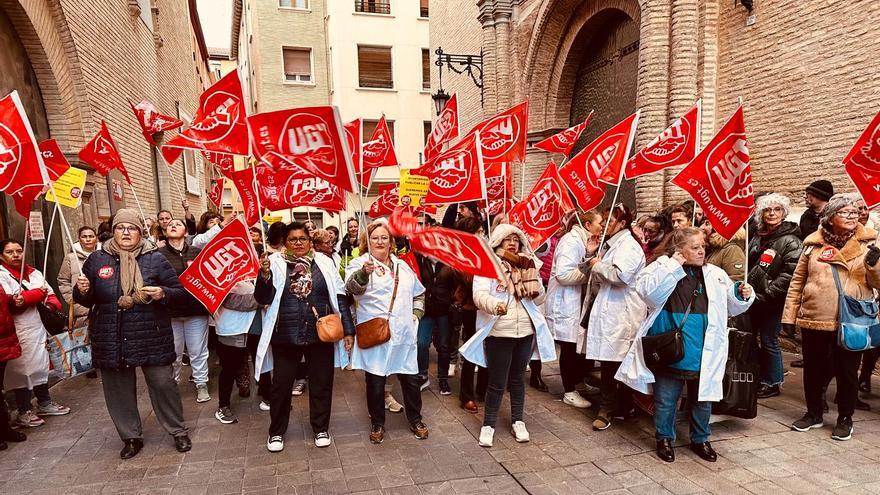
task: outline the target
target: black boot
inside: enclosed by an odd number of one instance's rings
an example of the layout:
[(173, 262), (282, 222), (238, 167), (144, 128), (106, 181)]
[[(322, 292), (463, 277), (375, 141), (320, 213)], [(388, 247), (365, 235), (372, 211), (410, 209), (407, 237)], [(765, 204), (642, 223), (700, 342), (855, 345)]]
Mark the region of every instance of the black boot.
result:
[(675, 459), (674, 449), (673, 448), (672, 441), (668, 439), (663, 439), (661, 440), (657, 440), (656, 445), (656, 450), (658, 457), (662, 460), (666, 462), (673, 462)]
[(703, 443), (693, 444), (690, 445), (690, 449), (699, 456), (699, 457), (708, 462), (717, 462), (717, 454), (711, 446), (708, 441)]
[(761, 384), (759, 388), (756, 396), (760, 399), (768, 398), (778, 396), (781, 394), (779, 385), (772, 385)]
[(533, 370), (531, 373), (530, 382), (530, 386), (542, 392), (547, 392), (548, 388), (546, 384), (542, 379), (539, 372)]

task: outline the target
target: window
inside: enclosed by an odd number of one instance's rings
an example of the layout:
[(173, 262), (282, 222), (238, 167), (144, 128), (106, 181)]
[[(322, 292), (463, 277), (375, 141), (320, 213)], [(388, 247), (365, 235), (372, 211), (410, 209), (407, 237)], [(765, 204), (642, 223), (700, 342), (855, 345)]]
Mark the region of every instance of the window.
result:
[(194, 150), (190, 149), (185, 149), (182, 155), (183, 156), (184, 164), (186, 188), (186, 192), (193, 195), (200, 196), (201, 194), (201, 189), (199, 186), (199, 172), (198, 168), (199, 164)]
[(323, 215), (319, 212), (315, 213), (305, 212), (293, 212), (293, 216), (292, 220), (300, 223), (304, 223), (310, 219), (315, 224), (317, 229), (323, 229)]
[(428, 18), (429, 16), (429, 0), (420, 0), (420, 17), (423, 18)]
[(211, 71), (214, 75), (217, 80), (221, 79), (222, 78), (221, 69), (221, 63), (218, 61), (211, 61), (210, 64), (210, 69)]
[(391, 47), (384, 47), (358, 46), (359, 87), (364, 88), (393, 88), (392, 64)]
[(147, 26), (150, 31), (154, 31), (153, 19), (152, 6), (152, 0), (136, 0), (139, 8), (139, 16), (143, 23)]
[(385, 14), (391, 14), (391, 7), (390, 0), (355, 0), (355, 11), (362, 13)]
[(285, 47), (283, 50), (283, 59), (285, 75), (285, 81), (291, 82), (306, 83), (312, 82), (311, 48), (289, 48)]
[(422, 90), (430, 90), (431, 86), (430, 75), (430, 70), (431, 64), (430, 57), (430, 53), (429, 49), (422, 48)]
[[(363, 135), (363, 139), (365, 142), (370, 140), (378, 124), (379, 120), (368, 120), (364, 119), (362, 124), (363, 126), (362, 131)], [(395, 136), (394, 131), (394, 121), (386, 118), (386, 122), (390, 134), (393, 140)]]
[(305, 10), (309, 10), (309, 0), (279, 0), (279, 7), (284, 8), (288, 8)]
[(427, 143), (428, 137), (429, 137), (432, 131), (432, 122), (430, 121), (424, 121), (423, 124), (423, 140), (426, 145)]

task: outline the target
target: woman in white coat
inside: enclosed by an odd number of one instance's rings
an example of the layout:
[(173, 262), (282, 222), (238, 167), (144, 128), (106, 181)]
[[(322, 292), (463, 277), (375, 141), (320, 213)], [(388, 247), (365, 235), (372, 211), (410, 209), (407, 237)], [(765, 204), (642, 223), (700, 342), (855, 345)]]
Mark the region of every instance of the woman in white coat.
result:
[(420, 440), (428, 437), (428, 428), (422, 420), (421, 409), (420, 381), (417, 376), (418, 371), (417, 354), (417, 334), (418, 320), (424, 313), (424, 287), (407, 264), (392, 254), (395, 240), (384, 221), (375, 221), (368, 226), (366, 237), (361, 240), (360, 252), (367, 253), (352, 260), (346, 268), (346, 289), (354, 298), (357, 307), (355, 319), (360, 325), (374, 318), (388, 318), (390, 330), (390, 341), (364, 349), (355, 344), (351, 359), (352, 369), (362, 369), (365, 373), (367, 402), (371, 423), (370, 441), (375, 444), (382, 444), (385, 434), (385, 386), (388, 375), (396, 374), (402, 388), (405, 413), (412, 433)]
[(529, 442), (529, 434), (523, 420), (525, 393), (524, 371), (531, 358), (546, 362), (556, 360), (555, 346), (544, 317), (538, 307), (544, 301), (545, 291), (539, 275), (540, 262), (535, 256), (524, 233), (513, 225), (501, 224), (492, 231), (489, 244), (499, 259), (504, 275), (503, 281), (475, 276), (473, 283), (473, 299), (478, 310), (476, 323), (477, 333), (461, 347), (460, 352), (465, 359), (487, 369), (488, 379), (484, 418), (478, 445), (485, 447), (492, 447), (498, 414), (505, 389), (510, 392), (512, 432), (517, 442)]
[[(705, 238), (699, 229), (687, 227), (674, 231), (667, 255), (659, 258), (643, 270), (635, 283), (636, 289), (648, 304), (650, 315), (639, 328), (638, 339), (628, 352), (616, 376), (618, 380), (643, 393), (649, 393), (652, 383), (655, 408), (654, 417), (658, 457), (667, 462), (674, 461), (675, 420), (678, 401), (685, 385), (690, 406), (690, 448), (705, 461), (714, 462), (718, 457), (709, 443), (711, 403), (720, 400), (723, 394), (722, 382), (728, 355), (728, 317), (744, 313), (754, 301), (753, 289), (746, 283), (732, 281), (722, 269), (705, 263)], [(680, 327), (684, 338), (684, 356), (681, 361), (653, 370), (647, 368), (643, 354), (641, 337), (673, 331)]]
[(624, 419), (632, 415), (631, 395), (628, 388), (613, 379), (646, 314), (645, 304), (635, 290), (634, 285), (637, 276), (645, 264), (644, 253), (639, 243), (633, 236), (630, 229), (633, 222), (633, 216), (629, 208), (622, 204), (618, 204), (604, 214), (607, 231), (605, 245), (600, 248), (600, 254), (589, 261), (588, 266), (594, 283), (598, 282), (599, 288), (591, 309), (586, 334), (586, 358), (601, 361), (601, 403), (598, 415), (592, 425), (594, 430), (605, 430), (611, 426), (612, 419)]
[(559, 366), (564, 389), (563, 402), (576, 408), (588, 408), (591, 404), (576, 391), (576, 385), (583, 381), (586, 371), (586, 361), (583, 354), (577, 353), (577, 342), (580, 329), (580, 314), (584, 299), (588, 277), (577, 268), (585, 257), (592, 257), (596, 252), (602, 229), (602, 217), (595, 210), (580, 214), (580, 225), (577, 217), (571, 216), (568, 222), (567, 231), (559, 241), (554, 254), (553, 265), (549, 279), (544, 308), (547, 325), (560, 347)]

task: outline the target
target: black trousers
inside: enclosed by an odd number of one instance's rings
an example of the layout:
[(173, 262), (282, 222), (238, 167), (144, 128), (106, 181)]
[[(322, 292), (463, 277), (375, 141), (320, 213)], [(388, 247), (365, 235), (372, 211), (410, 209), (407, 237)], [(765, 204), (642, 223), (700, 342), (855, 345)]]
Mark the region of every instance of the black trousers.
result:
[(334, 377), (334, 344), (321, 342), (307, 345), (273, 345), (272, 349), (274, 365), (270, 405), (270, 422), (269, 436), (285, 435), (289, 423), (293, 386), (304, 356), (310, 379), (309, 398), (309, 413), (312, 429), (315, 434), (328, 431), (331, 412), (333, 381)]
[[(384, 396), (387, 377), (365, 372), (366, 392), (368, 409), (372, 425), (385, 425), (385, 407)], [(422, 420), (421, 412), (422, 404), (420, 387), (421, 383), (417, 375), (396, 374), (402, 390), (404, 407), (408, 423), (413, 424)], [(310, 387), (312, 379), (310, 376)]]
[(489, 386), (487, 392), (483, 425), (495, 427), (497, 422), (498, 414), (505, 390), (510, 393), (511, 423), (523, 420), (525, 393), (525, 384), (524, 379), (525, 367), (529, 360), (535, 339), (535, 335), (530, 335), (518, 338), (508, 337), (487, 337), (485, 343), (485, 351), (489, 377)]
[(621, 364), (620, 362), (600, 361), (601, 367), (600, 373), (601, 405), (601, 410), (619, 413), (625, 413), (632, 409), (631, 394), (631, 389), (624, 384), (614, 379), (614, 377), (618, 370)]
[(218, 404), (220, 408), (226, 407), (230, 406), (231, 395), (235, 382), (240, 370), (242, 361), (246, 359), (248, 349), (244, 347), (227, 346), (218, 340), (214, 347), (219, 359), (221, 368), (218, 380)]
[(811, 330), (801, 328), (804, 365), (804, 392), (808, 413), (820, 419), (823, 415), (823, 390), (827, 385), (829, 376), (835, 376), (837, 385), (838, 417), (849, 417), (853, 415), (858, 392), (858, 372), (862, 353), (848, 351), (837, 345), (838, 331)]
[[(272, 372), (266, 372), (261, 374), (257, 382), (258, 388), (258, 393), (265, 402), (269, 403), (271, 399), (272, 377)], [(256, 362), (256, 355), (259, 343), (260, 337), (259, 335), (253, 335), (249, 334), (247, 338), (247, 348), (254, 365)]]
[(586, 371), (586, 367), (587, 361), (584, 355), (577, 352), (577, 344), (573, 342), (565, 342), (557, 341), (560, 347), (559, 365), (561, 377), (565, 393), (574, 392), (578, 383), (583, 381)]
[[(488, 373), (486, 369), (475, 365), (462, 357), (461, 362), (460, 387), (459, 399), (463, 403), (470, 401), (484, 400), (488, 385)], [(476, 332), (476, 312), (466, 311), (468, 312), (461, 312), (462, 330), (462, 341), (467, 342)], [(476, 392), (474, 386), (474, 377), (476, 371)]]
[(880, 357), (880, 346), (863, 352), (861, 367), (859, 378), (859, 383), (870, 383), (871, 376), (876, 367), (877, 362)]

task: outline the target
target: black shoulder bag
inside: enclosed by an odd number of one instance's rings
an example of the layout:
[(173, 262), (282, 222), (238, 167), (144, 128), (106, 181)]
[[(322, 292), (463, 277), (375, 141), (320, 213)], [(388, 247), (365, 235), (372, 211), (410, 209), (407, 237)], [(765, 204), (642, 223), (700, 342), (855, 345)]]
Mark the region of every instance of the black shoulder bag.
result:
[(645, 361), (649, 369), (654, 370), (668, 366), (677, 362), (684, 358), (684, 349), (683, 334), (682, 330), (688, 318), (697, 295), (701, 291), (702, 283), (699, 283), (694, 291), (686, 309), (684, 316), (680, 325), (672, 331), (650, 336), (646, 335), (641, 338), (643, 355)]

